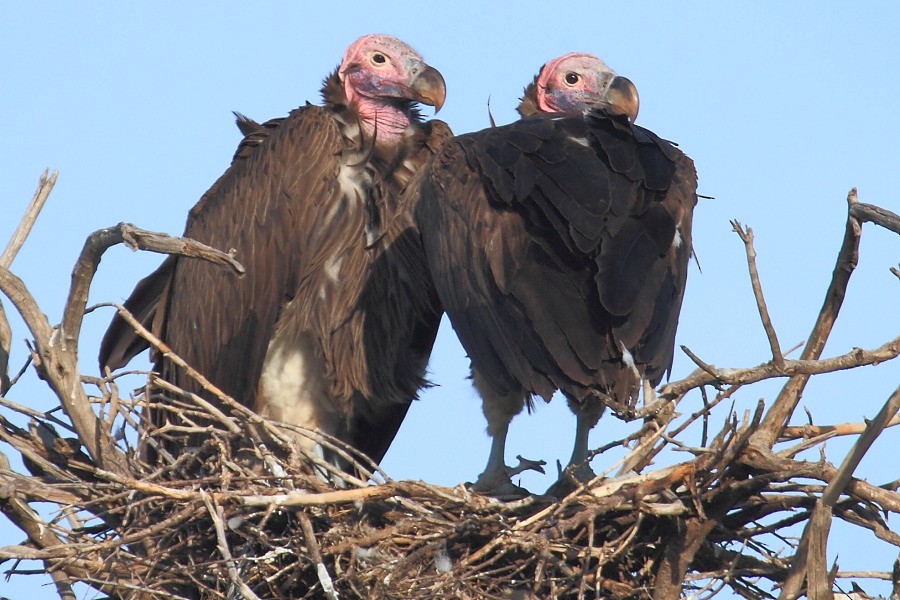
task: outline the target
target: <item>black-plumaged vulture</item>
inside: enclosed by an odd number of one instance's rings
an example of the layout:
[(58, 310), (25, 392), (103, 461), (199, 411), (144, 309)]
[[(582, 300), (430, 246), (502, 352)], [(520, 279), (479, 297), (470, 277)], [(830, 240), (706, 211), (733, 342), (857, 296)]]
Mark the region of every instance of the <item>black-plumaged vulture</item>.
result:
[(579, 478), (589, 477), (588, 434), (608, 404), (633, 407), (644, 379), (656, 386), (672, 366), (674, 339), (691, 251), (691, 218), (696, 199), (696, 175), (692, 161), (673, 145), (633, 123), (638, 107), (637, 92), (628, 80), (617, 76), (598, 58), (583, 54), (568, 54), (547, 63), (527, 89), (519, 110), (523, 118), (514, 123), (452, 138), (422, 171), (416, 213), (430, 270), (441, 301), (462, 344), (471, 359), (474, 384), (482, 398), (492, 444), (489, 461), (474, 488), (498, 494), (516, 493), (503, 461), (509, 421), (537, 396), (547, 401), (560, 389), (577, 415), (576, 441), (570, 462)]
[[(175, 352), (227, 394), (273, 420), (323, 431), (347, 442), (377, 461), (383, 457), (416, 394), (425, 384), (425, 370), (441, 315), (425, 266), (418, 238), (410, 232), (411, 214), (401, 203), (401, 194), (416, 171), (451, 134), (441, 121), (423, 122), (416, 107), (418, 102), (440, 108), (445, 98), (444, 78), (405, 43), (385, 35), (366, 35), (348, 47), (338, 68), (323, 81), (323, 106), (306, 104), (283, 118), (258, 125), (247, 119), (244, 138), (229, 168), (190, 211), (184, 235), (231, 253), (247, 270), (242, 279), (201, 260), (170, 257), (155, 272), (139, 282), (125, 306)], [(120, 368), (148, 345), (117, 315), (106, 332), (99, 355), (101, 367)], [(155, 368), (163, 379), (186, 390), (208, 397), (196, 382), (168, 360), (155, 355)], [(192, 438), (172, 440), (166, 447), (172, 452), (201, 440)], [(167, 412), (158, 408), (151, 418), (159, 426), (166, 422)], [(321, 447), (300, 436), (303, 445), (321, 452)]]

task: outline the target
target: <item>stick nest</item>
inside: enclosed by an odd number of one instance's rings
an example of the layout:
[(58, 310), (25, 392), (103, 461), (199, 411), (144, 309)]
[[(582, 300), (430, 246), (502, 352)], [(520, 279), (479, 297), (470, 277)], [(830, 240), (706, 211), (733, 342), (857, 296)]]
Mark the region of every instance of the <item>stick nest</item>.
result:
[[(175, 240), (122, 224), (90, 235), (76, 266), (62, 324), (52, 327), (19, 279), (0, 263), (0, 286), (32, 334), (30, 360), (59, 402), (59, 409), (44, 414), (6, 398), (18, 377), (9, 378), (5, 360), (0, 365), (0, 438), (20, 457), (30, 474), (18, 473), (0, 452), (0, 509), (26, 536), (22, 544), (0, 547), (0, 560), (12, 561), (11, 573), (19, 572), (18, 560), (40, 560), (63, 598), (75, 597), (71, 584), (81, 581), (113, 598), (677, 598), (686, 591), (708, 598), (727, 588), (744, 597), (832, 597), (848, 577), (889, 579), (900, 598), (897, 568), (849, 575), (826, 563), (825, 545), (834, 516), (900, 548), (900, 537), (887, 526), (888, 515), (900, 512), (898, 482), (876, 487), (851, 475), (873, 440), (886, 427), (897, 423), (900, 389), (889, 397), (875, 419), (856, 425), (786, 427), (810, 376), (887, 361), (900, 354), (900, 338), (831, 358), (820, 358), (856, 261), (862, 221), (873, 221), (900, 233), (900, 217), (857, 202), (852, 191), (844, 240), (822, 310), (799, 359), (787, 360), (771, 325), (755, 266), (752, 231), (733, 223), (746, 248), (751, 280), (773, 357), (762, 365), (745, 369), (718, 369), (690, 353), (698, 370), (650, 395), (639, 409), (611, 407), (636, 425), (632, 434), (597, 451), (626, 447), (617, 471), (583, 484), (572, 483), (561, 499), (542, 496), (503, 500), (421, 482), (394, 481), (369, 460), (334, 439), (260, 418), (195, 373), (208, 394), (206, 399), (188, 394), (148, 373), (146, 387), (124, 399), (118, 392), (119, 373), (89, 378), (77, 370), (78, 339), (90, 282), (103, 250), (116, 243), (210, 259), (240, 274), (241, 268), (231, 257), (188, 240)], [(773, 377), (786, 381), (775, 400), (739, 415), (727, 403), (739, 388)], [(799, 458), (838, 434), (859, 438), (841, 466)], [(352, 468), (344, 472), (299, 448), (296, 436), (306, 436), (342, 455)], [(150, 429), (139, 416), (153, 402), (174, 416), (165, 428)], [(176, 456), (166, 454), (166, 439), (189, 434), (205, 441)], [(675, 410), (688, 393), (702, 394), (704, 409), (682, 416)], [(681, 450), (688, 460), (651, 469), (664, 450)], [(702, 427), (701, 445), (690, 447), (679, 438), (690, 426)], [(170, 360), (181, 360), (135, 321), (136, 329)], [(142, 461), (149, 447), (160, 457), (152, 466)], [(0, 337), (0, 360), (9, 356), (9, 344)], [(49, 192), (53, 179), (44, 179), (36, 194)], [(0, 334), (9, 328), (0, 312)]]

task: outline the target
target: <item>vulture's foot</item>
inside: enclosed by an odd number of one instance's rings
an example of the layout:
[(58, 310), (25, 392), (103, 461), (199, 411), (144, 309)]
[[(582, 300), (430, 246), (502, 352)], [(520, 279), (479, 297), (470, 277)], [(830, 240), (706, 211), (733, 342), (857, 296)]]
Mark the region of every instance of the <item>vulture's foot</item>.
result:
[(511, 478), (525, 471), (531, 470), (545, 474), (543, 467), (547, 463), (542, 460), (532, 460), (516, 455), (519, 463), (514, 467), (503, 465), (501, 469), (489, 469), (480, 475), (475, 484), (470, 487), (477, 492), (503, 499), (517, 499), (531, 495), (528, 490), (512, 483)]
[(581, 484), (589, 482), (596, 476), (587, 462), (576, 465), (569, 465), (563, 470), (561, 470), (558, 480), (547, 489), (546, 494), (559, 499), (563, 498), (577, 489)]
[(533, 460), (524, 458), (520, 455), (517, 455), (518, 465), (514, 467), (506, 467), (508, 479), (516, 475), (526, 471), (531, 470), (544, 474), (545, 474), (545, 470), (542, 468), (546, 465), (546, 461), (542, 460)]
[(466, 484), (472, 491), (502, 500), (516, 500), (530, 496), (531, 492), (513, 483), (511, 478), (526, 471), (536, 471), (543, 474), (546, 462), (542, 460), (531, 460), (517, 456), (519, 464), (514, 467), (507, 467), (502, 460), (491, 460), (482, 474), (478, 476), (478, 480), (473, 484)]
[(528, 490), (512, 483), (510, 479), (506, 478), (500, 481), (489, 480), (480, 476), (476, 482), (470, 486), (472, 491), (502, 500), (517, 500), (532, 495)]
[(508, 473), (512, 470), (508, 467), (504, 466), (503, 470), (487, 470), (480, 475), (475, 483), (469, 485), (470, 489), (481, 494), (488, 495), (500, 499), (519, 499), (530, 495), (530, 492), (524, 488), (513, 484)]

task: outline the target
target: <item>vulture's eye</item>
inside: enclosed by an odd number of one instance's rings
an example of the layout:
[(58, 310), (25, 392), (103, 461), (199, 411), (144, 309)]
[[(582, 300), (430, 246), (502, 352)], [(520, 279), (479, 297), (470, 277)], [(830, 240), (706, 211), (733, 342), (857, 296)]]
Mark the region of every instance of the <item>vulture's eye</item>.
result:
[(565, 82), (570, 85), (574, 85), (574, 84), (578, 83), (579, 79), (580, 79), (579, 75), (573, 72), (570, 72), (565, 75)]
[(376, 64), (383, 64), (387, 62), (387, 59), (384, 54), (380, 53), (375, 53), (372, 57), (372, 62)]

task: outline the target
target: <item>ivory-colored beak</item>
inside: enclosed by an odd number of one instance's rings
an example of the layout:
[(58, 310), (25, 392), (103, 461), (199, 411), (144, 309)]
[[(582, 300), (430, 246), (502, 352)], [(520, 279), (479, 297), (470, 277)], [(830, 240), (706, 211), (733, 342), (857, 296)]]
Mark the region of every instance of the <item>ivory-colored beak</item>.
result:
[(417, 96), (416, 100), (427, 105), (434, 106), (436, 114), (440, 110), (444, 103), (446, 96), (446, 88), (444, 80), (440, 72), (436, 69), (430, 66), (426, 65), (424, 69), (415, 77), (410, 86)]
[(602, 102), (613, 112), (626, 115), (632, 123), (636, 120), (639, 110), (639, 96), (636, 87), (627, 77), (617, 76), (611, 81)]

